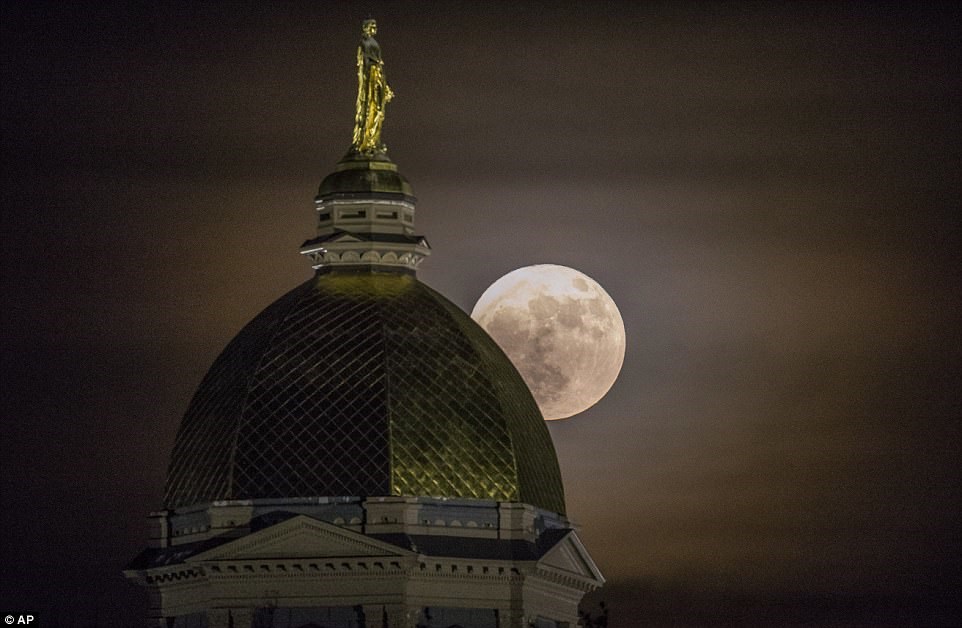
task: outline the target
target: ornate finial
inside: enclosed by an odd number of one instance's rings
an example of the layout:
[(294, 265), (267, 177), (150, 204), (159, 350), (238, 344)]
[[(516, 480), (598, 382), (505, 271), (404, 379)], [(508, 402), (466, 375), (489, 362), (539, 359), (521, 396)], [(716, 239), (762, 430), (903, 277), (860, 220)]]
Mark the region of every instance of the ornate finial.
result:
[(386, 148), (380, 141), (385, 105), (394, 96), (386, 81), (379, 46), (375, 40), (376, 24), (372, 18), (362, 22), (362, 38), (357, 52), (358, 90), (353, 142), (349, 151), (320, 185), (315, 203), (318, 219), (317, 236), (303, 243), (300, 252), (311, 259), (312, 265), (319, 273), (335, 269), (375, 269), (379, 272), (415, 272), (422, 260), (431, 253), (426, 238), (414, 232), (415, 199), (409, 184), (386, 154)]
[(358, 90), (352, 146), (352, 152), (368, 155), (385, 152), (386, 148), (381, 142), (380, 138), (385, 114), (385, 107), (394, 95), (387, 83), (379, 46), (374, 38), (377, 28), (375, 19), (365, 19), (362, 24), (362, 36), (357, 50)]

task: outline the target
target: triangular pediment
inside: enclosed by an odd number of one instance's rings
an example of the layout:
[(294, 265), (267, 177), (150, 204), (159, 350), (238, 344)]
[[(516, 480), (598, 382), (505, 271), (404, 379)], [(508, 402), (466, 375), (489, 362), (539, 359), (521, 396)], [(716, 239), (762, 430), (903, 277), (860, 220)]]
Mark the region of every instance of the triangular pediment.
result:
[(298, 515), (285, 521), (224, 544), (190, 558), (188, 562), (200, 561), (320, 558), (370, 557), (400, 557), (412, 554), (408, 550), (377, 540), (347, 529), (302, 515)]
[(539, 567), (565, 575), (594, 582), (598, 587), (606, 581), (597, 566), (591, 558), (577, 534), (572, 530), (544, 554), (538, 562)]
[(352, 243), (361, 242), (362, 240), (356, 236), (346, 231), (342, 231), (334, 235), (327, 239), (327, 243), (342, 243), (340, 242)]

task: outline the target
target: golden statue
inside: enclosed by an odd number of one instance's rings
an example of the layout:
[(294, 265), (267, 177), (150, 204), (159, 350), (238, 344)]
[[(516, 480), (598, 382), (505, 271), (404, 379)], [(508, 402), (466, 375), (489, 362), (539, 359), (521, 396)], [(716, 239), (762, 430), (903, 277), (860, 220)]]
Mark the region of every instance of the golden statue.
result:
[(367, 19), (362, 24), (362, 36), (357, 52), (358, 82), (358, 90), (352, 146), (353, 151), (368, 155), (387, 150), (381, 142), (380, 138), (385, 112), (385, 105), (393, 98), (393, 93), (386, 81), (379, 45), (374, 38), (377, 28), (375, 20)]

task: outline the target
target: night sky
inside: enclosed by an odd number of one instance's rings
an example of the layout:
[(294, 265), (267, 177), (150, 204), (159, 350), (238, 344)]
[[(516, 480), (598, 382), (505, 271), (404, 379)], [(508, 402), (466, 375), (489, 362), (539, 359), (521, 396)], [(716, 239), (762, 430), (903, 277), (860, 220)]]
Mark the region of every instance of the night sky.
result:
[(898, 4), (530, 3), (142, 3), (0, 3), (2, 27), (2, 376), (0, 612), (28, 612), (68, 626), (136, 624), (146, 605), (144, 593), (121, 577), (122, 567), (146, 544), (146, 514), (159, 507), (172, 440), (193, 391), (220, 350), (255, 314), (312, 273), (296, 248), (314, 233), (313, 195), (350, 143), (356, 85), (354, 58), (362, 18), (374, 15), (394, 99), (388, 107), (383, 139), (418, 197), (417, 226), (434, 247), (418, 276), (467, 311), (490, 283), (519, 266), (549, 262), (574, 267), (599, 281), (620, 306), (629, 339), (624, 369), (608, 396), (585, 414), (549, 425), (565, 479), (568, 511), (610, 584), (590, 599), (609, 601), (613, 625), (952, 625), (960, 620), (960, 290), (962, 179), (962, 13), (954, 4)]

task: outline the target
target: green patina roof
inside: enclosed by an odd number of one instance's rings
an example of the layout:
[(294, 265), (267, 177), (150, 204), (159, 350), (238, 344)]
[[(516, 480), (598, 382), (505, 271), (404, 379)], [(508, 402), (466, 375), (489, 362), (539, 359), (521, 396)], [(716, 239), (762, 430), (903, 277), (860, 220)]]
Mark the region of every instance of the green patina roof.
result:
[(372, 194), (379, 195), (401, 196), (413, 200), (413, 191), (407, 179), (397, 171), (397, 166), (384, 155), (374, 159), (350, 153), (338, 163), (334, 172), (326, 176), (319, 187), (318, 198), (335, 197), (342, 195), (363, 195), (368, 198)]
[(561, 514), (565, 509), (560, 472), (549, 433), (532, 396), (515, 368), (491, 338), (456, 306), (409, 274), (336, 271), (317, 275), (272, 304), (246, 326), (213, 364), (188, 408), (176, 440), (167, 482), (166, 507), (173, 508), (220, 499), (392, 495), (470, 498), (525, 502)]

